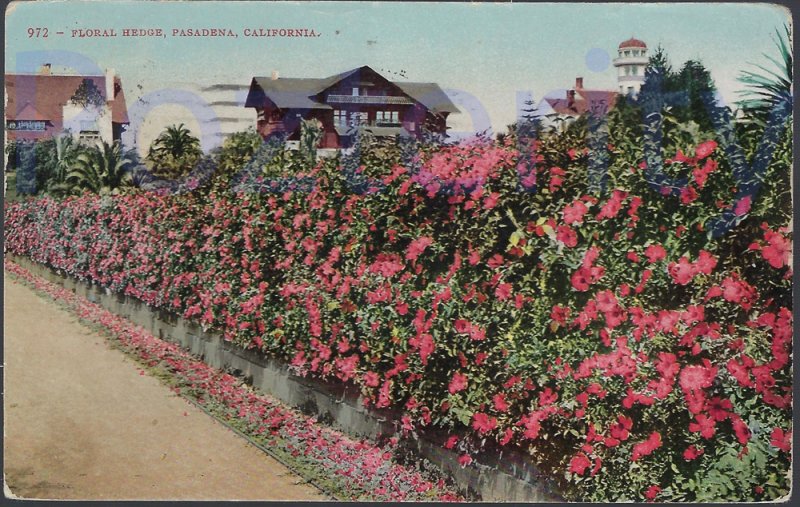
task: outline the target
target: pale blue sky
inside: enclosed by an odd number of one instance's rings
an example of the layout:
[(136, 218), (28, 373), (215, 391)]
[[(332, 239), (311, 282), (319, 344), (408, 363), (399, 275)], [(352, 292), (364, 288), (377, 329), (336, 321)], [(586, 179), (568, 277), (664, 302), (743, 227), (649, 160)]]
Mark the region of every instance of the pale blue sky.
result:
[[(129, 107), (140, 97), (163, 88), (197, 92), (200, 85), (218, 83), (248, 84), (253, 75), (269, 75), (275, 69), (284, 77), (322, 77), (363, 65), (394, 71), (404, 70), (409, 81), (435, 81), (457, 98), (475, 97), (471, 104), (458, 103), (464, 113), (450, 125), (466, 130), (471, 122), (468, 110), (484, 109), (489, 122), (498, 131), (516, 118), (516, 92), (530, 90), (537, 101), (547, 93), (572, 86), (576, 76), (583, 76), (587, 88), (616, 89), (616, 75), (612, 66), (598, 73), (588, 68), (585, 54), (596, 47), (615, 57), (618, 43), (632, 36), (644, 40), (651, 49), (663, 44), (676, 67), (689, 58), (701, 60), (711, 72), (726, 103), (737, 99), (735, 91), (741, 88), (734, 78), (751, 63), (768, 63), (761, 53), (775, 54), (771, 35), (791, 18), (785, 9), (771, 4), (518, 4), (323, 2), (224, 2), (106, 1), (14, 3), (6, 13), (6, 73), (40, 65), (46, 57), (58, 71), (59, 56), (22, 52), (56, 50), (88, 56), (100, 68), (114, 68), (123, 81)], [(237, 38), (167, 38), (135, 40), (127, 38), (83, 39), (69, 37), (74, 28), (115, 28), (119, 34), (124, 27), (161, 28), (169, 33), (172, 28), (230, 28), (241, 35)], [(307, 27), (322, 33), (319, 38), (247, 38), (241, 32), (248, 27), (282, 28)], [(49, 27), (48, 39), (27, 38), (27, 27)]]

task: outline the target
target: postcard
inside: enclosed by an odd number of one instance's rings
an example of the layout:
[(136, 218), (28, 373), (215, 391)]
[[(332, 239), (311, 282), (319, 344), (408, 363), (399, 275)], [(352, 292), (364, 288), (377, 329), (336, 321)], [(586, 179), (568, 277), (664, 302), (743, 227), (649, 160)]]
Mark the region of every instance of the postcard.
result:
[(792, 491), (792, 214), (793, 31), (791, 10), (775, 3), (517, 3), (445, 2), (44, 0), (10, 3), (6, 9), (4, 97), (4, 492), (17, 499), (143, 500), (741, 502), (786, 500)]

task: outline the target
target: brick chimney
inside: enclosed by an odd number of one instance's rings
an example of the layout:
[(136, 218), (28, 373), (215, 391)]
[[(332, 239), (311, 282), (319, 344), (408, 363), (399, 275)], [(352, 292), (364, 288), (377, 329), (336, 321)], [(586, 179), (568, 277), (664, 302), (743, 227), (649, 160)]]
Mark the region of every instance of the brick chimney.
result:
[(583, 87), (583, 77), (576, 77), (575, 84), (575, 89), (582, 89)]

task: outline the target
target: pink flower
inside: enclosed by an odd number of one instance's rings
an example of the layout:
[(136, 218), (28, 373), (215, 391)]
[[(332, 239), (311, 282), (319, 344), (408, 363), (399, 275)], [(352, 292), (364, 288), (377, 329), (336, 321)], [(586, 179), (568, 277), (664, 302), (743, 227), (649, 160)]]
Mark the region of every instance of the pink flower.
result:
[(571, 204), (566, 206), (563, 211), (564, 222), (569, 225), (582, 223), (584, 215), (588, 212), (588, 209), (582, 201), (576, 200)]
[(645, 441), (638, 443), (633, 446), (632, 461), (636, 461), (642, 457), (649, 455), (662, 445), (660, 433), (654, 431)]
[(778, 269), (783, 267), (789, 265), (791, 249), (791, 243), (781, 235), (773, 231), (767, 230), (764, 235), (764, 239), (768, 242), (768, 245), (764, 246), (761, 251), (763, 258), (774, 268)]
[(508, 410), (509, 406), (505, 399), (505, 394), (499, 393), (493, 396), (493, 404), (495, 409), (499, 412), (505, 412)]
[(751, 434), (748, 426), (738, 414), (732, 414), (730, 416), (733, 429), (737, 439), (741, 445), (745, 445), (749, 442)]
[(497, 286), (495, 291), (495, 295), (499, 300), (503, 301), (509, 298), (511, 293), (511, 284), (507, 283), (502, 283)]
[(528, 439), (534, 439), (538, 438), (539, 432), (541, 428), (540, 422), (541, 418), (541, 413), (535, 412), (527, 416), (523, 416), (519, 424), (525, 426), (525, 431), (523, 434), (523, 438)]
[(791, 431), (784, 432), (782, 428), (776, 426), (771, 433), (770, 438), (770, 444), (774, 447), (779, 449), (785, 452), (789, 452), (791, 448), (792, 435)]
[(696, 422), (691, 422), (688, 429), (692, 432), (699, 432), (703, 438), (710, 439), (715, 434), (716, 428), (716, 422), (713, 418), (709, 417), (704, 414), (699, 414), (695, 416)]
[(683, 454), (683, 458), (688, 461), (691, 461), (702, 455), (704, 452), (704, 450), (695, 446), (696, 445), (692, 445), (685, 449)]
[(707, 402), (706, 409), (710, 416), (714, 418), (717, 421), (722, 421), (728, 418), (730, 410), (733, 408), (732, 404), (730, 400), (717, 397), (714, 397)]
[(491, 194), (484, 199), (483, 206), (484, 210), (489, 210), (495, 207), (500, 197), (500, 194), (496, 192), (492, 192)]
[(736, 217), (742, 216), (746, 214), (750, 211), (752, 198), (750, 196), (746, 196), (736, 201), (734, 208), (734, 213)]
[(588, 458), (583, 452), (579, 452), (570, 460), (569, 470), (571, 473), (575, 473), (579, 475), (583, 475), (588, 467), (590, 467), (592, 463)]
[(716, 376), (717, 368), (713, 367), (709, 363), (702, 366), (698, 365), (693, 365), (687, 366), (680, 372), (679, 385), (684, 392), (688, 392), (711, 387), (713, 381)]
[(454, 394), (463, 390), (467, 387), (468, 382), (466, 376), (460, 373), (456, 372), (453, 376), (449, 384), (448, 390), (450, 394)]
[(472, 463), (473, 460), (469, 454), (464, 454), (460, 456), (459, 455), (458, 461), (462, 468), (466, 467), (467, 466)]
[(707, 251), (701, 250), (698, 255), (698, 258), (695, 262), (695, 267), (698, 272), (703, 274), (710, 275), (716, 266), (717, 264), (717, 259)]
[(596, 218), (599, 220), (606, 218), (614, 218), (619, 212), (621, 210), (622, 202), (627, 196), (626, 192), (619, 190), (614, 190), (610, 199), (602, 207)]
[(657, 485), (651, 485), (645, 492), (644, 494), (645, 498), (649, 501), (653, 501), (661, 491), (661, 488)]
[(576, 232), (568, 226), (557, 226), (556, 239), (561, 242), (566, 246), (572, 248), (578, 245), (578, 237)]
[(473, 415), (473, 420), (472, 427), (481, 435), (489, 432), (493, 430), (497, 427), (497, 419), (486, 414), (481, 412), (478, 412)]
[(665, 258), (666, 256), (666, 252), (664, 248), (660, 245), (651, 245), (646, 248), (645, 253), (650, 263), (654, 263)]
[(714, 140), (710, 140), (704, 142), (697, 146), (695, 151), (695, 155), (697, 159), (701, 160), (709, 156), (717, 148), (717, 144)]
[(425, 249), (433, 243), (433, 239), (427, 236), (423, 236), (412, 241), (408, 246), (405, 258), (409, 260), (414, 261), (420, 256)]
[(632, 419), (626, 416), (618, 416), (618, 422), (614, 424), (610, 427), (610, 435), (614, 438), (620, 441), (626, 441), (629, 437), (629, 432), (632, 427), (633, 423)]
[(673, 262), (668, 265), (668, 271), (673, 280), (680, 285), (686, 285), (691, 282), (696, 273), (696, 267), (684, 256), (682, 256), (677, 263)]

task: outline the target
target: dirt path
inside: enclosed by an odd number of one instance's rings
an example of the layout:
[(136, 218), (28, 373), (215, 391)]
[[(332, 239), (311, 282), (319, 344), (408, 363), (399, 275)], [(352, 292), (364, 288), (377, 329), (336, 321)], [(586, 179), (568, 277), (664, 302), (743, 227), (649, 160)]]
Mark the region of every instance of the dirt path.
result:
[(303, 480), (175, 394), (157, 380), (141, 373), (136, 364), (121, 352), (111, 349), (101, 336), (83, 326), (56, 305), (35, 295), (31, 290), (5, 277), (4, 322), (4, 468), (6, 491), (23, 498), (76, 499), (166, 499), (325, 500), (312, 486), (298, 483)]

